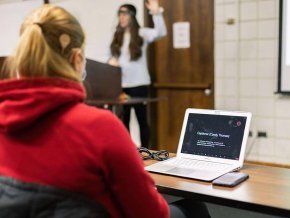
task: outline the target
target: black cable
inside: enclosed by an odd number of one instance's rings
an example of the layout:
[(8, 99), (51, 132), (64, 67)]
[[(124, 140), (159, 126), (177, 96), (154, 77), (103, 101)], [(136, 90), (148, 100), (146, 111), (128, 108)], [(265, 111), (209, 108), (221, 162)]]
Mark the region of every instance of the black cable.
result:
[(142, 147), (138, 148), (137, 148), (143, 160), (148, 160), (148, 159), (161, 161), (165, 160), (169, 158), (169, 152), (165, 150), (155, 151), (150, 151), (149, 149)]

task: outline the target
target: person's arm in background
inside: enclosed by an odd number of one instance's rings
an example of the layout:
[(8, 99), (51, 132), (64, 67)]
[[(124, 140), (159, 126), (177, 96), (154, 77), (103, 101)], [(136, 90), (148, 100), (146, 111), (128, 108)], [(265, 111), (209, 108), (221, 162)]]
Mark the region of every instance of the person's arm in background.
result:
[(120, 121), (117, 118), (113, 119), (110, 118), (106, 121), (108, 130), (111, 136), (108, 140), (104, 154), (106, 173), (105, 177), (109, 183), (108, 186), (112, 192), (112, 197), (126, 218), (169, 218), (169, 210), (166, 202), (156, 189), (153, 179), (150, 177), (149, 173), (144, 170), (144, 165), (140, 156), (127, 131)]
[(158, 39), (167, 35), (167, 31), (165, 23), (163, 16), (163, 8), (160, 7), (159, 4), (158, 0), (147, 0), (146, 5), (147, 8), (152, 16), (153, 21), (154, 25), (154, 28), (141, 28), (140, 31), (140, 35), (143, 36), (144, 39), (149, 42), (152, 42)]

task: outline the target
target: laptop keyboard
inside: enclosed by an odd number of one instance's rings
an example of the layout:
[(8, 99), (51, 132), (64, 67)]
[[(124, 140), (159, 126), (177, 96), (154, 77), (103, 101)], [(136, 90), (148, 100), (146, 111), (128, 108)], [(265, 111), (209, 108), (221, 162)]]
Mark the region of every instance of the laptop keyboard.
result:
[(213, 171), (213, 170), (217, 171), (221, 171), (229, 167), (229, 165), (225, 164), (218, 163), (214, 162), (203, 161), (197, 160), (188, 159), (180, 158), (175, 158), (170, 161), (169, 160), (168, 164), (173, 165), (179, 167), (184, 167), (192, 169), (206, 170), (210, 170)]

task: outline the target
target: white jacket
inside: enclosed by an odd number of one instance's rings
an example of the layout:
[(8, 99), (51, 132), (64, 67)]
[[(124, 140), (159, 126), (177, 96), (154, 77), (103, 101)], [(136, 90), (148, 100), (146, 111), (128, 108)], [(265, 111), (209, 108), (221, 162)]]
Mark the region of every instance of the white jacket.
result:
[(130, 33), (125, 33), (122, 47), (121, 48), (121, 54), (118, 60), (119, 65), (122, 69), (122, 87), (127, 88), (145, 85), (149, 85), (151, 83), (150, 76), (148, 71), (147, 62), (146, 52), (148, 44), (164, 36), (166, 36), (167, 32), (165, 23), (162, 14), (153, 15), (154, 28), (148, 28), (144, 27), (139, 29), (139, 34), (144, 40), (142, 48), (142, 56), (137, 60), (131, 61), (130, 58), (129, 46), (130, 38)]

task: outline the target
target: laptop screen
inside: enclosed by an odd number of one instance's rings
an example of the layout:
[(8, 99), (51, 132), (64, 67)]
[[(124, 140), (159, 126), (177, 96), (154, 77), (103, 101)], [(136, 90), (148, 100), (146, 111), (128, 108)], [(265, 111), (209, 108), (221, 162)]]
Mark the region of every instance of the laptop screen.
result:
[(197, 155), (227, 159), (238, 160), (240, 155), (243, 139), (247, 118), (248, 117), (242, 116), (223, 115), (207, 114), (203, 114), (189, 113), (181, 151), (181, 153)]

